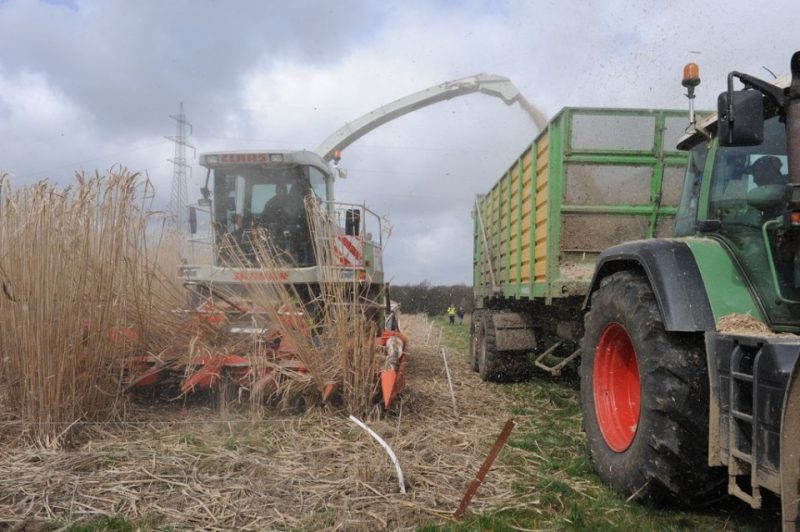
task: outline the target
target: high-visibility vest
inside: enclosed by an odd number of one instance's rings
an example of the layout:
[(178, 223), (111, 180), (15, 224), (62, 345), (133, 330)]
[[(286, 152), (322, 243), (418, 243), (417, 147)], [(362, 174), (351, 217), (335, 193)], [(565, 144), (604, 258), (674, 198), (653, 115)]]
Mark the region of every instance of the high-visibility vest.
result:
[(450, 306), (447, 311), (448, 315), (454, 316), (456, 313), (456, 308), (452, 306)]

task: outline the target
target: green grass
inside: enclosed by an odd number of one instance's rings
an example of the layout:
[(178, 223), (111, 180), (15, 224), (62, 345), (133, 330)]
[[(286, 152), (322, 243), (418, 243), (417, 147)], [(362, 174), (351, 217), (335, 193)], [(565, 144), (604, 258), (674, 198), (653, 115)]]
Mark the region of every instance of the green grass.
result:
[[(689, 512), (670, 509), (659, 509), (623, 500), (603, 484), (594, 472), (585, 448), (585, 440), (581, 428), (581, 415), (578, 386), (573, 372), (572, 378), (566, 377), (558, 383), (539, 375), (529, 382), (497, 386), (512, 399), (513, 406), (508, 415), (515, 418), (517, 424), (507, 444), (510, 449), (503, 452), (499, 459), (513, 466), (519, 476), (515, 486), (517, 495), (527, 503), (518, 508), (489, 510), (480, 515), (468, 514), (463, 522), (455, 525), (427, 525), (421, 530), (494, 530), (498, 531), (526, 529), (545, 530), (611, 530), (628, 531), (651, 530), (771, 530), (781, 527), (774, 508), (760, 512), (751, 509), (738, 500), (731, 500), (702, 512)], [(442, 345), (468, 356), (469, 329), (467, 324), (448, 325), (446, 318), (434, 318), (434, 322), (443, 328)]]
[(449, 349), (458, 351), (465, 355), (465, 360), (467, 360), (469, 355), (469, 345), (470, 339), (468, 323), (468, 317), (465, 317), (464, 324), (456, 324), (450, 325), (447, 317), (436, 317), (431, 320), (434, 322), (434, 330), (431, 334), (431, 343), (435, 342), (438, 336), (437, 327), (441, 327), (442, 331), (442, 345)]

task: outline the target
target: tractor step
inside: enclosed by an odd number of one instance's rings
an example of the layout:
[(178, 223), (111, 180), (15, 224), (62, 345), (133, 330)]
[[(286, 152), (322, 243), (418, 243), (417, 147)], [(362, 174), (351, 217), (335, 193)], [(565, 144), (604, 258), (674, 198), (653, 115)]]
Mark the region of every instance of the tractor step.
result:
[(749, 414), (735, 410), (731, 410), (731, 414), (734, 418), (748, 423), (752, 423), (753, 421), (753, 416)]
[(752, 494), (750, 494), (745, 491), (737, 484), (735, 476), (729, 476), (728, 493), (734, 496), (747, 503), (754, 509), (760, 509), (762, 505), (762, 499), (760, 494), (760, 490), (756, 487)]
[(791, 373), (800, 354), (800, 339), (794, 337), (760, 336), (711, 332), (705, 334), (711, 387), (711, 402), (709, 442), (709, 464), (727, 467), (729, 494), (740, 499), (756, 509), (762, 506), (762, 489), (781, 494), (781, 469), (780, 446), (783, 417), (782, 405)]

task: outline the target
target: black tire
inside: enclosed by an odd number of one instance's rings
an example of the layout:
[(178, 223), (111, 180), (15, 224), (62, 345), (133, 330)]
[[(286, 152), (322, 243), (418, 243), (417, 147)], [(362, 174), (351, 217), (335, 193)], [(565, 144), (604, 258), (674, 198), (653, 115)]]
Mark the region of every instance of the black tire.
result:
[(483, 333), (480, 337), (478, 356), (478, 371), (482, 380), (488, 382), (509, 382), (523, 379), (528, 375), (523, 371), (524, 362), (521, 352), (499, 352), (496, 347), (496, 333), (493, 318), (493, 311), (485, 310), (482, 314), (482, 329)]
[[(590, 311), (586, 314), (580, 373), (583, 416), (589, 454), (600, 478), (623, 496), (654, 504), (700, 507), (724, 497), (725, 470), (721, 468), (710, 468), (707, 464), (709, 390), (702, 336), (690, 333), (672, 333), (665, 331), (657, 302), (646, 278), (633, 272), (618, 272), (609, 276), (592, 296)], [(607, 382), (605, 392), (595, 391), (595, 362), (600, 359), (598, 368), (602, 368), (611, 351), (599, 348), (601, 340), (607, 349), (607, 331), (619, 331), (619, 325), (625, 331), (637, 365), (639, 399), (637, 419), (631, 429), (633, 436), (627, 447), (614, 450), (614, 422), (609, 422), (618, 410), (615, 406), (603, 419), (604, 427), (611, 437), (605, 436), (600, 426), (604, 406), (597, 407), (596, 402), (609, 404), (605, 398), (620, 377), (611, 376), (611, 381), (603, 381), (603, 370), (598, 370), (599, 383)], [(623, 432), (623, 440), (631, 436)]]
[(470, 367), (475, 372), (479, 372), (479, 358), (480, 346), (482, 341), (483, 331), (483, 325), (482, 321), (483, 317), (483, 311), (475, 310), (471, 313), (470, 324)]

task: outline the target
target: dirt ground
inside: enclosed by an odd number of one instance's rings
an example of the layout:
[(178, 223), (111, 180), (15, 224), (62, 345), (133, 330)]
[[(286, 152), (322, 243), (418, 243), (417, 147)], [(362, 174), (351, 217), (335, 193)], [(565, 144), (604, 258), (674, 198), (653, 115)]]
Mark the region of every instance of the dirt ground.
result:
[[(121, 518), (145, 529), (160, 526), (211, 530), (318, 529), (353, 530), (412, 529), (425, 522), (447, 523), (502, 427), (509, 409), (508, 400), (469, 369), (464, 353), (447, 352), (458, 413), (454, 412), (441, 355), (436, 345), (438, 333), (423, 316), (405, 316), (400, 324), (411, 339), (407, 389), (391, 413), (376, 412), (366, 422), (394, 448), (405, 476), (406, 494), (400, 494), (396, 473), (383, 449), (344, 414), (333, 410), (315, 410), (296, 415), (272, 412), (253, 413), (250, 408), (234, 405), (222, 410), (203, 404), (172, 403), (135, 405), (128, 423), (80, 425), (80, 438), (68, 449), (33, 449), (13, 437), (17, 428), (11, 420), (0, 421), (6, 426), (0, 439), (0, 529), (35, 530), (46, 524), (64, 525), (107, 518)], [(497, 461), (470, 506), (471, 511), (521, 504), (514, 492), (515, 471)]]

